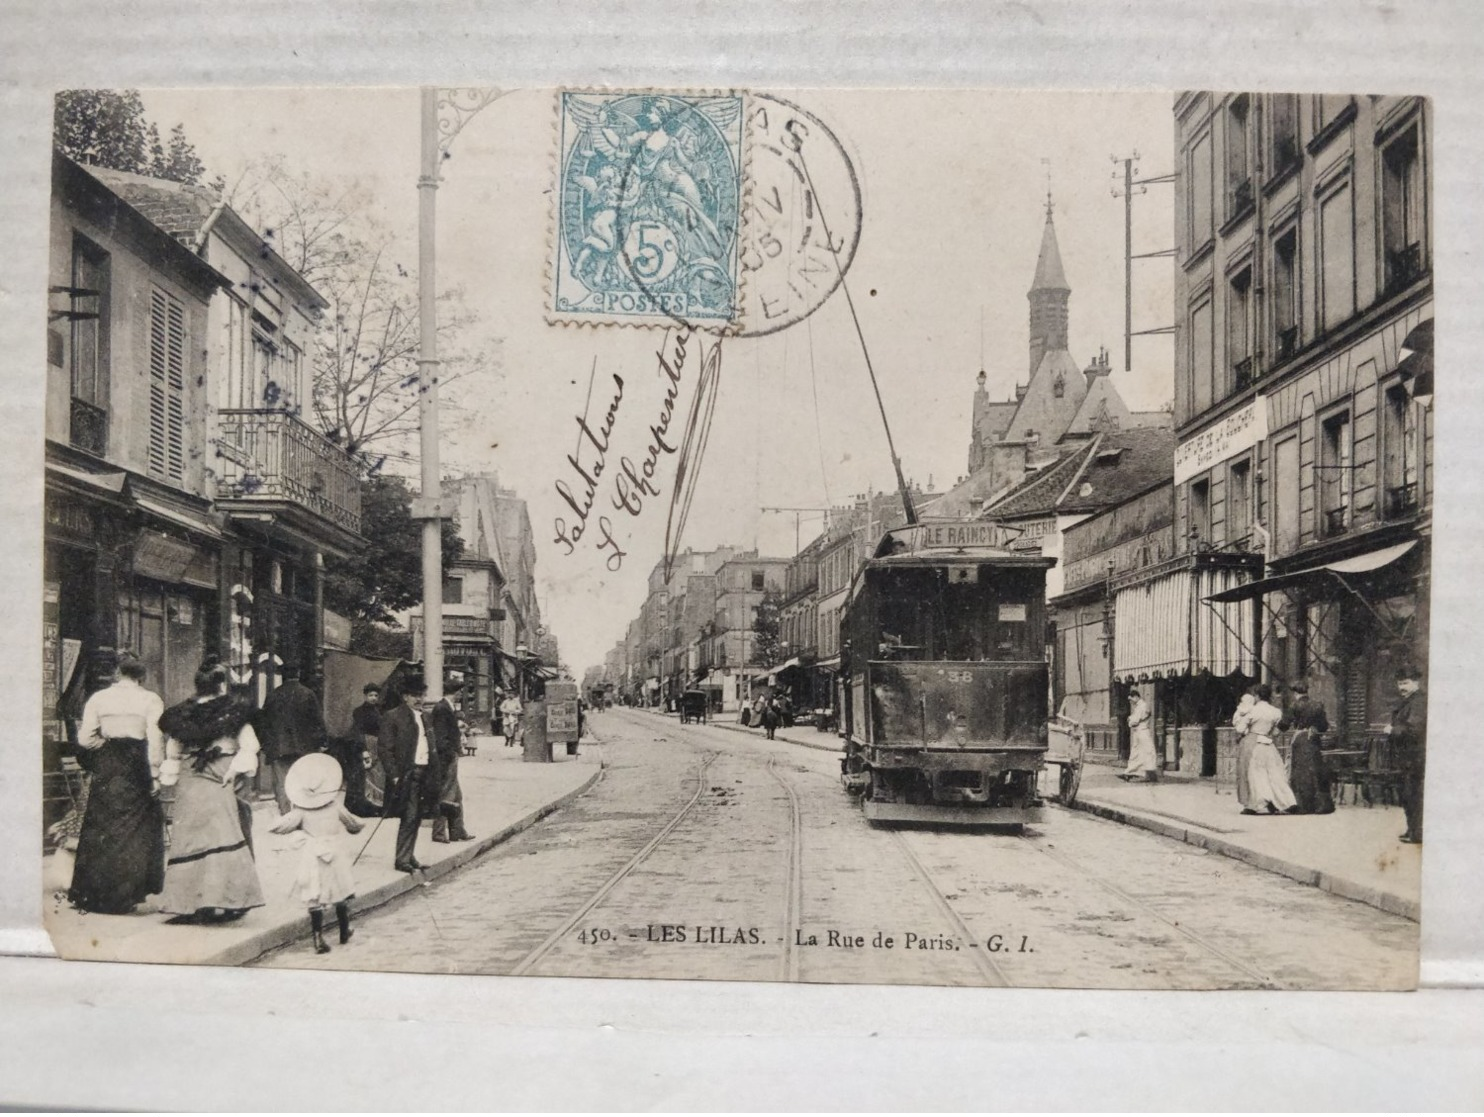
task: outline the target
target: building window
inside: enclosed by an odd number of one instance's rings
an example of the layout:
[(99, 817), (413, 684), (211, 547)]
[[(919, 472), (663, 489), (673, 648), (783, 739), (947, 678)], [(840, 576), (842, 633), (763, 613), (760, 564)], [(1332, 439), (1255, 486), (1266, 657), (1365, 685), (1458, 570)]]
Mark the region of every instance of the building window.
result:
[(1188, 179), (1191, 189), (1188, 216), (1190, 233), (1189, 248), (1192, 255), (1213, 239), (1213, 178), (1211, 137), (1208, 131), (1190, 149)]
[(1275, 362), (1282, 362), (1293, 356), (1299, 348), (1300, 299), (1297, 226), (1291, 226), (1276, 237), (1273, 243), (1273, 300), (1274, 346)]
[(1190, 365), (1191, 370), (1193, 414), (1198, 414), (1209, 408), (1213, 401), (1213, 335), (1211, 302), (1208, 298), (1192, 308), (1190, 336), (1191, 340)]
[(149, 366), (150, 370), (148, 462), (150, 473), (178, 483), (184, 479), (185, 445), (185, 427), (184, 408), (186, 337), (184, 308), (180, 301), (157, 287), (151, 290), (149, 334)]
[(1353, 100), (1352, 95), (1317, 95), (1314, 100), (1315, 112), (1315, 132), (1321, 133), (1335, 123), (1352, 104)]
[(1209, 480), (1193, 481), (1190, 487), (1190, 536), (1193, 550), (1205, 549), (1211, 539), (1210, 499)]
[(1420, 498), (1420, 486), (1417, 411), (1405, 387), (1397, 384), (1385, 393), (1382, 437), (1383, 469), (1383, 511), (1388, 518), (1404, 517), (1416, 511)]
[(1298, 547), (1300, 537), (1300, 471), (1299, 440), (1295, 435), (1275, 442), (1273, 454), (1273, 477), (1271, 518), (1275, 531), (1275, 550), (1281, 554), (1289, 553)]
[(1350, 414), (1347, 410), (1330, 416), (1322, 422), (1319, 472), (1321, 534), (1328, 536), (1344, 534), (1350, 528), (1353, 480)]
[(1381, 173), (1383, 241), (1383, 281), (1386, 292), (1394, 292), (1409, 285), (1423, 274), (1425, 267), (1424, 251), (1425, 229), (1424, 201), (1417, 126), (1413, 125), (1386, 145), (1381, 154)]
[(71, 415), (69, 440), (73, 446), (99, 456), (106, 454), (109, 410), (108, 326), (110, 263), (108, 254), (83, 238), (74, 238), (68, 315), (70, 326)]
[(1245, 541), (1251, 533), (1252, 521), (1252, 468), (1250, 459), (1244, 459), (1230, 466), (1228, 481), (1227, 542), (1238, 543)]
[(464, 577), (455, 575), (444, 578), (442, 592), (442, 600), (444, 604), (450, 604), (459, 605), (463, 604), (463, 597)]
[(765, 589), (765, 576), (763, 571), (756, 570), (751, 572), (751, 589), (755, 591), (760, 591)]
[(1350, 318), (1355, 310), (1354, 253), (1354, 237), (1351, 193), (1347, 182), (1324, 197), (1320, 205), (1320, 284), (1321, 324), (1324, 329), (1330, 329)]
[(1228, 106), (1226, 117), (1226, 217), (1229, 222), (1253, 207), (1254, 201), (1253, 167), (1254, 159), (1252, 128), (1251, 98), (1245, 93), (1234, 98)]
[(1269, 101), (1270, 135), (1269, 166), (1272, 175), (1280, 175), (1298, 163), (1300, 159), (1298, 124), (1298, 96), (1294, 94), (1279, 94), (1271, 97)]
[(1257, 376), (1253, 348), (1255, 306), (1252, 288), (1252, 270), (1250, 264), (1233, 275), (1229, 283), (1226, 313), (1227, 323), (1227, 349), (1229, 376), (1223, 395), (1241, 391), (1251, 386)]

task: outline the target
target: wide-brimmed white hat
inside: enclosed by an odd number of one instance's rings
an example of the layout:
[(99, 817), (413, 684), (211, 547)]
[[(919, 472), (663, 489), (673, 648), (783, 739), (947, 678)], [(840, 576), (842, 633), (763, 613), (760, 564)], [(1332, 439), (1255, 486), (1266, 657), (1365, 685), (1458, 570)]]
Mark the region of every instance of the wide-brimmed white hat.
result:
[(339, 763), (330, 755), (323, 753), (314, 753), (300, 757), (290, 768), (284, 779), (285, 793), (290, 802), (296, 807), (308, 810), (320, 808), (334, 801), (342, 786), (342, 773)]

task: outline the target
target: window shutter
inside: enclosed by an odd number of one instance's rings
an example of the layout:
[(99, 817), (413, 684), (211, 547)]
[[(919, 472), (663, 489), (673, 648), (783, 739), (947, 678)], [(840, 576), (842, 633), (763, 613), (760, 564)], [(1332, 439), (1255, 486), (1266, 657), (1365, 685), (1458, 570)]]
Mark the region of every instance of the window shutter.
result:
[(149, 445), (148, 462), (151, 473), (178, 482), (184, 478), (184, 452), (185, 328), (183, 305), (158, 288), (151, 291), (150, 322), (150, 347)]

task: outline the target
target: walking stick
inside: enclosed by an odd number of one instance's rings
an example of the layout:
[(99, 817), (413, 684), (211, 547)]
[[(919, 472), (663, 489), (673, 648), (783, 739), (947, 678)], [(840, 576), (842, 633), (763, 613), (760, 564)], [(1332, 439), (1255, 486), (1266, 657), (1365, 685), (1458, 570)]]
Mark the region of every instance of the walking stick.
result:
[(352, 862), (352, 869), (374, 838), (382, 822), (387, 817), (384, 812), (378, 818), (371, 831), (371, 833)]

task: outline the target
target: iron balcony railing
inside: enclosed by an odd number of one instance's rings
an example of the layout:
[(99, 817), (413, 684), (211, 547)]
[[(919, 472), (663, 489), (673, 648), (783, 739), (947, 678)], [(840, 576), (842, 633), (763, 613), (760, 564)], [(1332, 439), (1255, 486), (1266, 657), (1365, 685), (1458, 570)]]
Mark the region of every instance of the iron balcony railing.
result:
[(1349, 526), (1349, 509), (1347, 505), (1343, 505), (1328, 509), (1324, 513), (1326, 536), (1337, 536), (1347, 533)]
[(1416, 482), (1386, 488), (1386, 513), (1388, 517), (1395, 518), (1406, 516), (1416, 511), (1418, 506), (1418, 486)]
[(1298, 351), (1299, 327), (1295, 325), (1277, 330), (1277, 359), (1281, 361), (1293, 356)]
[(290, 501), (348, 531), (359, 533), (361, 520), (359, 476), (347, 454), (314, 429), (287, 412), (275, 410), (225, 409), (219, 411), (218, 461), (222, 496), (232, 499)]
[(1233, 367), (1234, 379), (1234, 391), (1240, 392), (1252, 386), (1256, 378), (1256, 364), (1253, 356), (1248, 356), (1234, 363)]
[(1396, 291), (1408, 286), (1423, 274), (1422, 246), (1420, 242), (1413, 242), (1399, 249), (1388, 251), (1386, 255), (1386, 287), (1388, 291)]
[(102, 457), (107, 454), (108, 430), (108, 412), (78, 397), (73, 397), (71, 403), (69, 439), (72, 446), (95, 456)]

